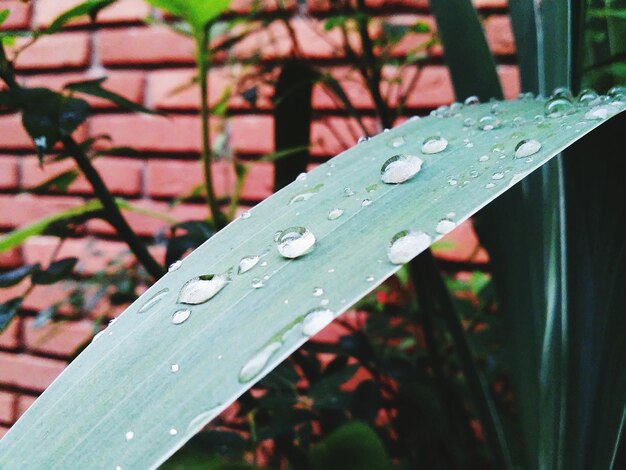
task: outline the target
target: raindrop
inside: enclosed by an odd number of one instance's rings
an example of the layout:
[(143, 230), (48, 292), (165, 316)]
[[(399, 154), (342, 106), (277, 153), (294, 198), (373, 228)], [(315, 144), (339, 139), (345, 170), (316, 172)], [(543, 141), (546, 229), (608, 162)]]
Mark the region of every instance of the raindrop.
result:
[(254, 278), (251, 284), (254, 289), (258, 289), (263, 287), (264, 285), (261, 279), (257, 278)]
[(307, 178), (307, 173), (303, 172), (296, 177), (296, 181), (305, 181)]
[(541, 115), (536, 115), (533, 120), (539, 126), (543, 126), (541, 125), (545, 124), (545, 117)]
[(179, 303), (194, 305), (205, 303), (221, 291), (230, 280), (228, 272), (216, 275), (208, 274), (194, 278), (186, 282), (181, 289), (178, 299)]
[(172, 428), (169, 430), (169, 434), (172, 436), (174, 436), (178, 434), (178, 432), (176, 428)]
[(375, 280), (374, 276), (371, 275), (366, 277), (366, 282), (373, 282)]
[(469, 118), (468, 116), (463, 122), (463, 126), (466, 127), (472, 127), (476, 125), (476, 120), (473, 118)]
[(549, 118), (560, 118), (570, 114), (574, 113), (576, 110), (572, 102), (568, 98), (558, 96), (550, 99), (545, 105), (545, 115)]
[(477, 178), (479, 176), (479, 172), (475, 170), (471, 170), (473, 171), (470, 171), (470, 177), (473, 178)]
[(451, 186), (457, 186), (458, 184), (458, 180), (453, 178), (448, 178), (447, 183)]
[(303, 227), (290, 227), (282, 232), (277, 242), (277, 248), (279, 252), (283, 257), (293, 259), (304, 255), (312, 251), (316, 241), (315, 236), (307, 229)]
[(425, 154), (434, 154), (439, 153), (446, 149), (448, 145), (448, 141), (444, 138), (439, 136), (432, 136), (425, 139), (422, 145), (421, 151)]
[(464, 101), (464, 105), (467, 106), (469, 106), (478, 105), (480, 102), (479, 98), (476, 96), (470, 96)]
[(319, 332), (333, 320), (335, 315), (333, 311), (327, 309), (317, 308), (309, 311), (302, 322), (301, 326), (303, 335), (309, 337), (313, 336)]
[(542, 146), (540, 142), (534, 139), (528, 139), (520, 141), (516, 146), (515, 149), (515, 158), (525, 158), (535, 154), (540, 150)]
[(240, 383), (246, 383), (250, 381), (260, 373), (267, 365), (270, 359), (278, 349), (279, 350), (282, 344), (280, 342), (276, 341), (267, 345), (257, 352), (242, 368), (239, 374), (239, 379)]
[(320, 301), (320, 305), (323, 306), (327, 306), (329, 303), (329, 299), (323, 299)]
[(105, 330), (101, 330), (101, 331), (94, 335), (93, 339), (92, 337), (92, 342), (97, 340), (99, 338), (105, 333)]
[(324, 293), (324, 291), (322, 287), (315, 287), (313, 290), (313, 296), (318, 297), (323, 295)]
[(342, 216), (343, 215), (345, 211), (343, 209), (339, 208), (334, 208), (329, 211), (327, 218), (330, 220), (335, 220)]
[(388, 145), (393, 148), (398, 148), (404, 145), (405, 144), (405, 140), (404, 137), (400, 136), (394, 138), (389, 141)]
[(474, 144), (470, 142), (467, 142), (465, 145), (466, 148), (473, 148), (474, 146)]
[(182, 260), (178, 260), (170, 265), (168, 268), (168, 272), (172, 272), (178, 270), (182, 265)]
[(484, 131), (488, 131), (496, 129), (500, 127), (501, 123), (499, 119), (495, 117), (490, 115), (485, 116), (481, 117), (478, 123), (478, 128)]
[(357, 143), (358, 144), (360, 144), (368, 141), (369, 139), (370, 138), (366, 136), (362, 136), (358, 138)]
[(572, 93), (570, 89), (566, 87), (559, 87), (555, 88), (550, 97), (551, 99), (556, 98), (564, 98), (570, 100), (574, 97), (573, 96)]
[(429, 247), (432, 241), (431, 236), (419, 231), (410, 231), (406, 230), (397, 233), (392, 239), (388, 248), (388, 259), (394, 264), (405, 264), (420, 253)]
[(240, 216), (241, 219), (247, 219), (251, 217), (251, 212), (249, 211), (244, 211)]
[(499, 143), (495, 144), (491, 147), (491, 152), (494, 153), (504, 153), (505, 146), (503, 144)]
[(362, 207), (366, 207), (372, 204), (372, 201), (369, 199), (364, 199), (361, 204)]
[(257, 255), (252, 256), (247, 256), (241, 259), (239, 263), (238, 270), (238, 274), (243, 274), (249, 271), (256, 266), (259, 261), (261, 257)]
[(191, 313), (191, 310), (187, 309), (183, 309), (176, 311), (173, 315), (171, 320), (173, 324), (177, 325), (181, 324), (186, 321), (189, 317)]
[(435, 229), (437, 233), (438, 233), (443, 235), (448, 233), (453, 230), (456, 226), (456, 223), (446, 218), (439, 221)]
[(321, 183), (308, 190), (304, 192), (297, 194), (291, 198), (288, 204), (290, 205), (295, 203), (302, 202), (306, 201), (317, 194), (324, 185)]
[(521, 127), (525, 125), (526, 124), (526, 120), (522, 117), (518, 116), (513, 119), (512, 123), (514, 127)]
[(390, 158), (381, 166), (381, 179), (384, 183), (391, 184), (397, 184), (402, 183), (410, 179), (420, 171), (423, 163), (422, 159), (416, 156), (400, 154)]
[(269, 264), (268, 263), (267, 261), (262, 261), (264, 262), (261, 262), (260, 266), (265, 267)]
[(165, 288), (153, 295), (150, 299), (146, 301), (143, 305), (138, 311), (138, 313), (143, 313), (150, 309), (159, 302), (166, 296), (170, 289)]
[(495, 187), (495, 184), (493, 183), (487, 183), (485, 186), (486, 189), (490, 189)]
[(623, 99), (624, 95), (626, 95), (626, 87), (624, 86), (614, 86), (608, 90), (607, 95), (609, 98), (614, 99), (616, 98)]
[(132, 431), (127, 431), (125, 435), (126, 441), (129, 441), (133, 439), (134, 437), (134, 432)]
[(345, 188), (344, 189), (344, 195), (345, 197), (349, 197), (354, 196), (355, 193), (351, 188), (347, 187)]
[(503, 111), (501, 105), (497, 103), (496, 103), (492, 105), (491, 109), (491, 113), (495, 115), (503, 114), (502, 113)]
[(459, 102), (455, 102), (450, 105), (450, 110), (455, 113), (456, 113), (460, 112), (463, 108), (463, 104)]
[(492, 177), (493, 180), (499, 180), (505, 177), (503, 172), (497, 172), (493, 174)]
[(584, 106), (589, 106), (598, 100), (599, 96), (594, 90), (590, 89), (583, 89), (579, 94), (577, 100), (579, 105)]
[(334, 273), (335, 271), (335, 269), (334, 268), (330, 268), (329, 270), (328, 268), (328, 273)]
[(479, 157), (479, 161), (482, 162), (486, 162), (491, 158), (487, 155), (483, 155)]
[(282, 230), (277, 230), (279, 231), (276, 231), (273, 237), (274, 242), (277, 242), (280, 237), (282, 233)]
[(597, 107), (590, 110), (585, 114), (584, 118), (587, 120), (603, 120), (607, 118), (609, 114), (609, 112), (608, 108), (604, 107)]
[(179, 365), (177, 364), (172, 364), (170, 367), (170, 371), (173, 373), (177, 373), (180, 369)]

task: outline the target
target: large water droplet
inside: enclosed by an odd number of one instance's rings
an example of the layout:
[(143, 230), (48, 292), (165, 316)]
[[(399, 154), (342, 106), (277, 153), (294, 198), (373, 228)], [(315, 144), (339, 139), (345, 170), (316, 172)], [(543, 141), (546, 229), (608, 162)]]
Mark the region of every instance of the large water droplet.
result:
[(239, 263), (238, 270), (238, 274), (243, 274), (249, 271), (256, 266), (259, 261), (261, 257), (257, 255), (252, 256), (247, 256), (241, 259)]
[(398, 233), (393, 237), (388, 248), (388, 259), (394, 264), (405, 264), (420, 253), (429, 247), (432, 241), (431, 236), (419, 231), (409, 231), (405, 230)]
[(439, 153), (446, 149), (448, 145), (448, 141), (444, 138), (440, 136), (432, 136), (425, 139), (422, 145), (421, 149), (422, 153), (427, 154), (434, 154)]
[(312, 251), (316, 241), (315, 236), (307, 229), (303, 227), (290, 227), (282, 232), (277, 242), (277, 248), (279, 252), (283, 257), (293, 259), (304, 255)]
[(504, 173), (502, 172), (497, 172), (493, 174), (492, 177), (493, 180), (499, 180), (504, 178)]
[(324, 291), (322, 287), (315, 287), (313, 290), (313, 296), (318, 297), (323, 295), (324, 293)]
[(410, 179), (420, 171), (423, 163), (422, 159), (416, 156), (410, 155), (405, 155), (401, 154), (390, 158), (381, 166), (381, 179), (384, 183), (391, 184), (397, 184), (402, 183)]
[(443, 235), (448, 233), (453, 230), (456, 226), (456, 223), (446, 218), (439, 221), (435, 228), (436, 232)]
[(243, 366), (239, 374), (239, 379), (240, 383), (247, 383), (256, 377), (267, 365), (270, 359), (274, 354), (275, 352), (279, 350), (282, 344), (276, 341), (267, 345), (260, 350)]
[(525, 158), (535, 154), (541, 149), (542, 145), (538, 140), (532, 139), (526, 139), (521, 141), (516, 145), (515, 150), (515, 158)]
[(476, 96), (471, 96), (467, 98), (466, 98), (463, 105), (468, 106), (478, 105), (480, 102), (479, 98)]
[(577, 100), (579, 105), (584, 106), (590, 106), (598, 100), (599, 96), (594, 90), (590, 89), (583, 89), (579, 94)]
[(478, 128), (484, 131), (488, 131), (496, 129), (501, 126), (501, 121), (496, 117), (489, 115), (481, 117), (478, 123)]
[(574, 106), (570, 99), (563, 97), (556, 97), (550, 99), (545, 105), (544, 111), (546, 116), (550, 118), (560, 118), (576, 111)]
[(564, 98), (570, 100), (574, 97), (573, 96), (572, 93), (570, 89), (566, 87), (559, 87), (555, 88), (550, 97), (551, 99), (560, 98)]
[(319, 192), (323, 186), (323, 183), (321, 183), (316, 185), (308, 190), (304, 192), (297, 194), (291, 198), (288, 204), (290, 205), (299, 202), (307, 201), (308, 200)]
[(172, 272), (178, 270), (182, 265), (182, 260), (177, 260), (177, 261), (171, 264), (168, 268), (168, 272)]
[(186, 321), (189, 317), (191, 313), (191, 310), (187, 309), (183, 309), (176, 311), (173, 315), (171, 320), (173, 324), (177, 325), (181, 324)]
[(331, 322), (334, 318), (334, 312), (328, 309), (316, 308), (309, 311), (302, 322), (301, 326), (303, 335), (310, 337), (315, 335)]
[(604, 106), (600, 106), (591, 109), (585, 114), (584, 118), (587, 120), (602, 120), (606, 119), (609, 115), (609, 109)]
[(162, 300), (166, 296), (170, 289), (165, 288), (155, 294), (146, 301), (138, 311), (138, 313), (143, 313), (147, 311)]
[(329, 211), (327, 218), (330, 220), (335, 220), (342, 216), (344, 214), (344, 210), (340, 208), (334, 208)]
[(208, 301), (223, 289), (230, 280), (228, 273), (218, 274), (219, 275), (208, 274), (194, 278), (186, 282), (181, 289), (178, 299), (179, 303), (194, 305), (201, 304)]
[(362, 207), (366, 207), (372, 204), (372, 200), (368, 199), (364, 199), (361, 204)]

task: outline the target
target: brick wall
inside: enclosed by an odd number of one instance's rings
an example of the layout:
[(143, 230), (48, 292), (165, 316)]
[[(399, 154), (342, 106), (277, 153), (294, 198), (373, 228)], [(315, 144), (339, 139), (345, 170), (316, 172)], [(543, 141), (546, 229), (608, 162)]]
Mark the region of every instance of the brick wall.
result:
[[(112, 192), (142, 207), (161, 211), (181, 220), (202, 218), (208, 215), (203, 201), (184, 203), (169, 209), (168, 201), (200, 183), (200, 123), (198, 117), (198, 89), (192, 86), (177, 94), (171, 92), (188, 83), (193, 75), (193, 50), (191, 41), (164, 28), (145, 25), (142, 20), (151, 10), (142, 0), (123, 0), (101, 13), (97, 27), (76, 21), (62, 33), (42, 39), (20, 56), (17, 65), (21, 80), (30, 86), (60, 87), (66, 82), (107, 74), (107, 87), (131, 100), (168, 112), (168, 117), (129, 114), (100, 99), (89, 100), (97, 114), (76, 132), (79, 138), (109, 134), (115, 146), (131, 146), (139, 151), (137, 155), (99, 158), (95, 164)], [(66, 321), (36, 328), (33, 323), (35, 313), (68, 294), (62, 286), (37, 287), (24, 303), (24, 312), (0, 337), (0, 436), (63, 369), (75, 350), (95, 333), (89, 319)], [(79, 204), (91, 196), (90, 186), (80, 178), (65, 193), (31, 194), (23, 192), (72, 165), (65, 161), (39, 168), (30, 140), (21, 127), (19, 115), (0, 115), (0, 233)], [(271, 164), (254, 161), (259, 155), (273, 151), (272, 85), (259, 86), (259, 97), (254, 107), (237, 95), (230, 100), (227, 121), (230, 146), (239, 157), (254, 162), (243, 191), (243, 204), (252, 205), (271, 194), (273, 171)], [(291, 20), (302, 55), (348, 84), (345, 88), (357, 109), (371, 116), (374, 105), (333, 44), (334, 35), (323, 32), (323, 19), (329, 15), (327, 0), (307, 0), (307, 18), (297, 17)], [(315, 88), (313, 98), (315, 117), (311, 130), (312, 156), (319, 163), (355, 142), (356, 136), (351, 122), (322, 88)], [(506, 0), (474, 0), (482, 15), (489, 43), (498, 61), (498, 68), (507, 97), (517, 96), (519, 89), (512, 34), (506, 11)], [(108, 261), (127, 251), (122, 243), (113, 239), (111, 228), (100, 222), (89, 222), (83, 238), (72, 238), (63, 245), (60, 256), (79, 256), (82, 271), (86, 276), (104, 268)], [(408, 114), (423, 114), (454, 99), (448, 74), (443, 64), (441, 48), (434, 49), (408, 101)], [(265, 64), (277, 64), (291, 52), (291, 40), (280, 21), (269, 21), (269, 26), (236, 45), (228, 56), (242, 59), (258, 53)], [(0, 9), (9, 8), (12, 14), (2, 28), (18, 30), (45, 26), (61, 12), (77, 4), (79, 0), (38, 0), (27, 3), (10, 0), (0, 0)], [(398, 23), (413, 23), (418, 17), (433, 25), (426, 0), (367, 0), (371, 9)], [(0, 271), (28, 262), (47, 262), (55, 247), (55, 240), (44, 236), (32, 238), (19, 249), (0, 255)], [(453, 261), (466, 261), (477, 244), (470, 226), (462, 226), (451, 235), (458, 248), (439, 252), (441, 258)], [(221, 65), (211, 74), (210, 101), (215, 104), (227, 87), (248, 67)], [(165, 227), (164, 221), (138, 214), (127, 214), (130, 222), (140, 235), (150, 237)], [(229, 164), (222, 162), (216, 164), (215, 180), (218, 196), (227, 196), (235, 180)], [(424, 35), (414, 34), (402, 40), (394, 53), (400, 54), (424, 40)], [(0, 301), (4, 301), (26, 289), (24, 285), (0, 290)], [(245, 12), (252, 0), (234, 0), (233, 14)], [(266, 19), (271, 20), (275, 14), (275, 0), (265, 0)], [(211, 122), (215, 132), (224, 127), (224, 119)], [(115, 314), (115, 310), (97, 307), (98, 313)], [(162, 260), (164, 250), (156, 248), (153, 252)], [(482, 252), (477, 261), (484, 262), (487, 256)]]

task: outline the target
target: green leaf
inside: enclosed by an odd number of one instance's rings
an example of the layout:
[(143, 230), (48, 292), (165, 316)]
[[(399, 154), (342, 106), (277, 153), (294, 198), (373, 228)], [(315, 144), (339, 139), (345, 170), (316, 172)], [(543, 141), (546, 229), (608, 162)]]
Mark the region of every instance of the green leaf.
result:
[(107, 78), (103, 76), (102, 78), (69, 83), (65, 85), (65, 89), (73, 92), (77, 92), (105, 99), (117, 105), (122, 108), (135, 112), (138, 112), (150, 114), (160, 114), (157, 112), (145, 107), (142, 105), (129, 100), (122, 96), (103, 88), (101, 85)]
[[(156, 468), (217, 415), (307, 340), (310, 334), (325, 325), (402, 267), (388, 259), (389, 244), (400, 231), (422, 231), (434, 241), (440, 237), (436, 228), (447, 216), (460, 223), (605, 121), (585, 119), (585, 108), (538, 126), (533, 117), (544, 112), (544, 100), (500, 102), (502, 126), (490, 131), (464, 127), (464, 118), (478, 119), (491, 111), (492, 103), (462, 108), (462, 118), (433, 116), (411, 121), (356, 146), (309, 172), (304, 180), (296, 180), (211, 237), (183, 260), (180, 266), (160, 279), (109, 326), (109, 331), (92, 342), (8, 432), (0, 442), (0, 467), (43, 466), (54, 460), (55, 465), (88, 468)], [(310, 253), (295, 259), (285, 259), (273, 245), (276, 232), (300, 225), (306, 227), (317, 239)], [(422, 170), (403, 184), (388, 184), (381, 181), (381, 167), (398, 152), (423, 158)], [(514, 158), (515, 150), (521, 139), (537, 139), (542, 146), (532, 157)], [(423, 141), (438, 133), (448, 141), (447, 148), (437, 153), (422, 153)], [(247, 272), (237, 273), (242, 259), (261, 254), (264, 258)], [(174, 312), (187, 308), (192, 313), (180, 325), (172, 322)], [(320, 313), (320, 298), (313, 295), (314, 287), (322, 287), (328, 302)], [(407, 253), (406, 260), (428, 247), (429, 239), (413, 234), (425, 242)], [(329, 221), (328, 213), (337, 207), (345, 210), (341, 216)], [(311, 197), (296, 197), (319, 185), (324, 185)], [(606, 104), (607, 114), (617, 113), (622, 107)], [(524, 120), (517, 128), (511, 123), (516, 116)], [(467, 148), (464, 139), (470, 139), (474, 147)], [(376, 182), (377, 186), (371, 193), (365, 190)], [(75, 418), (75, 409), (80, 409), (80, 419)], [(405, 143), (394, 147), (400, 137)], [(211, 280), (198, 279), (213, 274)], [(293, 229), (288, 234), (303, 233)]]
[(0, 10), (0, 26), (5, 22), (10, 15), (10, 10), (6, 9), (2, 9), (4, 10)]
[(4, 288), (12, 286), (17, 284), (30, 275), (34, 271), (39, 270), (39, 264), (27, 264), (25, 265), (7, 272), (0, 273), (0, 288)]
[(95, 21), (98, 13), (103, 9), (115, 2), (115, 0), (88, 0), (68, 10), (59, 16), (51, 23), (49, 27), (41, 32), (45, 34), (52, 34), (59, 31), (69, 22), (82, 16), (89, 16), (92, 21)]
[(17, 314), (23, 300), (23, 297), (17, 297), (1, 304), (0, 305), (0, 333), (6, 329), (10, 322)]
[(227, 10), (230, 4), (230, 0), (213, 0), (209, 1), (203, 0), (146, 0), (151, 4), (185, 20), (192, 25), (196, 32), (202, 29), (210, 22)]
[(359, 422), (352, 422), (344, 425), (329, 435), (310, 451), (309, 455), (312, 469), (317, 470), (359, 470), (363, 469), (374, 470), (386, 470), (392, 468), (391, 461), (379, 437), (369, 426)]
[(78, 178), (79, 174), (78, 170), (74, 169), (71, 169), (54, 176), (27, 191), (31, 193), (38, 193), (53, 190), (62, 191), (66, 191), (73, 182)]
[(32, 276), (32, 283), (39, 285), (47, 285), (55, 283), (70, 276), (74, 268), (78, 262), (78, 258), (70, 257), (52, 262), (47, 269), (35, 272)]

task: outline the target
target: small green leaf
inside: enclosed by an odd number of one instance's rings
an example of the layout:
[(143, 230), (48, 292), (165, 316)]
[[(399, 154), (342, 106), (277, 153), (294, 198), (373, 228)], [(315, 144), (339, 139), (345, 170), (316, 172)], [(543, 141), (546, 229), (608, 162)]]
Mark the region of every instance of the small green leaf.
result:
[(92, 21), (95, 21), (97, 14), (103, 9), (115, 2), (115, 0), (89, 0), (72, 8), (63, 13), (52, 22), (49, 27), (42, 31), (43, 34), (52, 34), (61, 30), (66, 24), (72, 20), (82, 16), (89, 16)]
[(0, 333), (5, 330), (8, 325), (12, 319), (16, 316), (23, 300), (23, 297), (16, 297), (0, 305)]
[(71, 169), (54, 176), (27, 191), (31, 193), (38, 193), (53, 190), (62, 191), (66, 191), (72, 183), (76, 180), (80, 173), (75, 169)]
[(346, 21), (346, 17), (343, 15), (337, 15), (339, 16), (334, 16), (330, 17), (325, 21), (324, 25), (324, 29), (325, 31), (329, 31), (337, 27), (345, 25)]
[(6, 272), (0, 273), (0, 288), (4, 288), (12, 286), (17, 284), (30, 275), (34, 271), (38, 270), (40, 265), (38, 264), (28, 264)]
[(142, 105), (129, 100), (122, 96), (104, 88), (100, 85), (106, 80), (106, 77), (96, 79), (69, 83), (65, 85), (65, 89), (73, 92), (77, 92), (105, 99), (123, 108), (131, 111), (152, 114), (159, 114), (153, 110), (147, 108)]
[(4, 10), (0, 10), (0, 26), (4, 23), (9, 16), (10, 14), (10, 10), (6, 9), (2, 9)]
[(196, 32), (202, 29), (211, 21), (227, 10), (230, 4), (230, 0), (213, 0), (209, 1), (203, 0), (146, 0), (151, 4), (185, 20), (193, 27)]
[(52, 262), (46, 270), (39, 270), (32, 275), (32, 280), (33, 284), (46, 285), (52, 284), (68, 277), (72, 272), (78, 262), (78, 258), (70, 257)]

